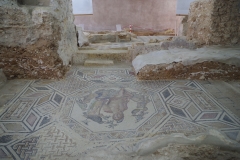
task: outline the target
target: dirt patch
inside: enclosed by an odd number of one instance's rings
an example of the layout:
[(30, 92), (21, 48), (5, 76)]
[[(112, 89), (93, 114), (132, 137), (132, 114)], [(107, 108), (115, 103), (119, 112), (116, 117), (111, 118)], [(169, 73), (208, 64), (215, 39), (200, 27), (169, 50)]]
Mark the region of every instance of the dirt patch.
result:
[(175, 31), (172, 29), (165, 29), (167, 30), (159, 31), (144, 30), (133, 30), (132, 32), (138, 36), (173, 36), (175, 35)]
[(49, 41), (43, 40), (39, 40), (38, 42), (32, 45), (29, 45), (25, 47), (12, 47), (0, 46), (0, 68), (2, 68), (4, 72), (8, 79), (19, 78), (26, 78), (49, 79), (54, 79), (63, 78), (67, 70), (67, 66), (63, 66), (63, 62), (62, 61), (59, 57), (57, 53), (57, 46), (53, 43), (49, 43)]
[(147, 65), (140, 70), (137, 75), (138, 79), (143, 80), (150, 80), (171, 79), (193, 79), (210, 80), (208, 79), (217, 80), (239, 80), (240, 78), (240, 67), (237, 67), (233, 65), (229, 65), (224, 63), (208, 61), (209, 62), (198, 63), (193, 65), (185, 66), (179, 62), (179, 63), (164, 64), (158, 65)]
[(232, 151), (228, 151), (221, 148), (217, 146), (205, 145), (198, 146), (194, 145), (186, 145), (170, 144), (169, 146), (164, 148), (160, 149), (154, 153), (153, 154), (152, 156), (156, 158), (158, 157), (159, 158), (161, 157), (163, 159), (168, 158), (166, 159), (185, 160), (214, 160), (212, 159), (219, 160), (236, 160), (240, 158), (240, 154), (238, 152)]

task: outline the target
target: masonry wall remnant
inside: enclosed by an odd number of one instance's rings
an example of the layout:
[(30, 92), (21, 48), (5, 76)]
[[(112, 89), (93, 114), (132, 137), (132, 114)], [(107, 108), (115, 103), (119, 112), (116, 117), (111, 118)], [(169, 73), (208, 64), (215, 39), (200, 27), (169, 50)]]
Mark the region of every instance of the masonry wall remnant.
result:
[(190, 11), (188, 19), (188, 29), (187, 36), (189, 40), (196, 40), (200, 44), (235, 44), (240, 43), (240, 0), (197, 0), (192, 3), (190, 7)]
[[(16, 77), (21, 78), (46, 78), (50, 79), (55, 78), (62, 78), (67, 70), (67, 66), (71, 63), (73, 53), (77, 52), (77, 39), (75, 26), (73, 22), (74, 18), (72, 12), (72, 3), (68, 0), (53, 0), (55, 1), (40, 0), (31, 2), (26, 0), (4, 0), (0, 2), (0, 38), (0, 67), (8, 78), (12, 78)], [(49, 6), (41, 6), (40, 1), (45, 3), (49, 2)]]

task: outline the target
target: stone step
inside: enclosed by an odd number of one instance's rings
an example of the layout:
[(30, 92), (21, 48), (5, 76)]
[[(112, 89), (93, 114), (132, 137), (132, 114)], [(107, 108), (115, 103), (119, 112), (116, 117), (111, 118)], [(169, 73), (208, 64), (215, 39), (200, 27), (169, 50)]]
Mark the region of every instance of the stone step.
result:
[[(104, 45), (91, 45), (93, 46), (88, 46), (78, 47), (78, 50), (129, 50), (127, 49), (131, 46), (118, 46)], [(101, 48), (105, 47), (104, 48), (104, 49)]]
[(117, 37), (115, 33), (110, 33), (108, 34), (92, 34), (88, 36), (88, 39), (90, 43), (96, 43), (111, 42), (115, 42), (117, 41)]
[(107, 33), (103, 34), (91, 34), (87, 36), (90, 43), (98, 43), (113, 42), (111, 43), (118, 42), (130, 42), (131, 40), (131, 34), (129, 33)]
[(120, 50), (114, 49), (100, 50), (90, 49), (88, 50), (84, 49), (82, 50), (78, 50), (78, 52), (76, 53), (81, 54), (127, 54), (128, 52), (128, 50), (124, 50), (118, 49)]
[(78, 50), (78, 52), (74, 55), (73, 60), (73, 64), (75, 64), (79, 65), (83, 64), (85, 60), (93, 60), (97, 59), (104, 60), (111, 60), (115, 62), (127, 62), (131, 60), (131, 57), (128, 50), (113, 50), (109, 49), (111, 50)]
[(86, 61), (85, 59), (84, 66), (107, 66), (112, 65), (115, 63), (111, 60), (107, 60), (97, 59), (87, 59)]

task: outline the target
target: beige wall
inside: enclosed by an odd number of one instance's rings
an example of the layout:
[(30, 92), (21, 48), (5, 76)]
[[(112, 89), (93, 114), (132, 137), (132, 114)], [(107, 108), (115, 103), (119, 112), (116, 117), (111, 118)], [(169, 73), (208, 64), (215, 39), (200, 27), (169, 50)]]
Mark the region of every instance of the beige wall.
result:
[(109, 30), (116, 29), (116, 24), (120, 24), (123, 26), (127, 26), (131, 24), (135, 26), (143, 28), (148, 29), (148, 28), (158, 30), (169, 29), (167, 28), (175, 29), (176, 13), (176, 0), (93, 0), (93, 15), (75, 15), (75, 23), (76, 25), (80, 24), (84, 24), (86, 30)]

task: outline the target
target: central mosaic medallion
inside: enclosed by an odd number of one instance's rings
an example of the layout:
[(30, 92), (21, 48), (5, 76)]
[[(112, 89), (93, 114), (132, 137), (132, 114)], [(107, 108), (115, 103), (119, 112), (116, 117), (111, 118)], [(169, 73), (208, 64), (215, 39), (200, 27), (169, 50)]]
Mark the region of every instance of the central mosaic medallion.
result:
[(134, 86), (113, 84), (97, 84), (86, 89), (80, 91), (70, 96), (66, 99), (60, 120), (83, 138), (92, 141), (120, 140), (130, 138), (140, 138), (147, 134), (151, 129), (167, 115), (167, 112), (157, 92), (155, 93), (149, 94), (149, 92), (142, 92), (141, 89)]
[(141, 83), (136, 81), (129, 69), (107, 69), (109, 70), (100, 69), (93, 72), (86, 69), (87, 70), (76, 71), (75, 76), (82, 80), (91, 83), (91, 85), (87, 85), (76, 91), (71, 93), (66, 97), (60, 119), (64, 124), (76, 133), (80, 135), (81, 138), (91, 141), (116, 141), (134, 138), (141, 138), (149, 134), (154, 127), (164, 119), (166, 118), (169, 113), (158, 92), (171, 83), (171, 81), (158, 82), (153, 87), (152, 83)]
[(112, 131), (112, 129), (116, 130), (127, 129), (135, 129), (147, 119), (157, 111), (157, 110), (151, 101), (149, 96), (142, 95), (129, 88), (112, 88), (108, 89), (98, 89), (93, 91), (85, 96), (81, 98), (76, 99), (71, 113), (71, 117), (79, 123), (85, 126), (89, 129), (93, 131)]

